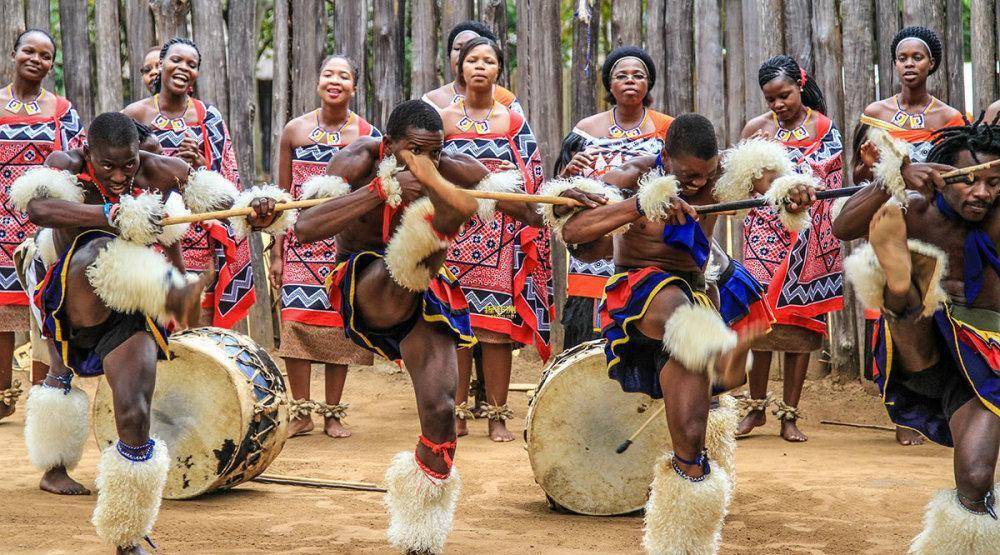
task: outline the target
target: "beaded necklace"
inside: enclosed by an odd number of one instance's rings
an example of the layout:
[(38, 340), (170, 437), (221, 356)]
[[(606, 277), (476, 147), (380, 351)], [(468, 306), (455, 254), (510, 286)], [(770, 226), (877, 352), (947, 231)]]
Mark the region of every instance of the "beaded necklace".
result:
[(310, 140), (318, 144), (323, 144), (332, 146), (341, 144), (342, 132), (354, 117), (354, 113), (348, 109), (348, 116), (336, 131), (328, 131), (321, 126), (319, 115), (320, 109), (315, 110), (316, 125), (309, 135)]
[(463, 117), (456, 125), (461, 131), (466, 132), (474, 127), (476, 133), (481, 135), (489, 133), (490, 129), (489, 120), (493, 113), (497, 104), (495, 100), (486, 114), (483, 119), (473, 119), (468, 113), (464, 98), (458, 101), (463, 111)]
[(909, 129), (923, 129), (925, 126), (925, 119), (924, 115), (934, 102), (934, 97), (932, 96), (927, 104), (919, 114), (911, 114), (903, 110), (899, 102), (899, 94), (893, 97), (896, 103), (897, 111), (891, 119), (892, 123), (900, 127), (905, 127), (909, 121)]
[(33, 100), (29, 101), (23, 101), (16, 98), (12, 90), (12, 83), (7, 86), (7, 92), (11, 98), (5, 106), (6, 110), (12, 113), (19, 113), (23, 107), (26, 114), (32, 116), (42, 112), (38, 102), (45, 93), (45, 89), (41, 88), (39, 92)]
[(806, 126), (812, 114), (811, 108), (806, 108), (806, 114), (801, 124), (794, 129), (789, 130), (783, 127), (775, 114), (772, 111), (772, 116), (778, 128), (775, 134), (776, 138), (783, 142), (786, 142), (792, 138), (799, 141), (803, 140), (809, 137), (809, 133)]
[(156, 113), (151, 123), (154, 127), (160, 130), (171, 130), (179, 132), (187, 128), (185, 117), (187, 113), (193, 105), (193, 101), (189, 95), (187, 103), (184, 111), (179, 117), (173, 118), (169, 118), (163, 114), (159, 107), (158, 101), (159, 93), (153, 95), (153, 107)]
[(642, 117), (637, 125), (628, 129), (624, 129), (618, 122), (616, 116), (616, 107), (610, 111), (611, 124), (608, 130), (610, 137), (615, 138), (627, 137), (630, 138), (641, 135), (641, 128), (647, 117), (647, 109), (643, 107)]

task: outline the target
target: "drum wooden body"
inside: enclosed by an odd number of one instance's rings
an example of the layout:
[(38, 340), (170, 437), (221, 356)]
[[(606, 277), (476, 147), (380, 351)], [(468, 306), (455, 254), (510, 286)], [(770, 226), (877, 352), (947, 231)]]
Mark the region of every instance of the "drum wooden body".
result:
[[(174, 359), (158, 362), (151, 410), (151, 435), (165, 441), (170, 457), (171, 464), (163, 497), (170, 499), (186, 499), (215, 490), (227, 489), (258, 476), (278, 456), (285, 442), (288, 417), (285, 383), (280, 371), (265, 350), (245, 336), (219, 328), (197, 328), (171, 335), (170, 346)], [(112, 394), (106, 380), (101, 379), (94, 403), (94, 426), (96, 438), (101, 449), (109, 447), (118, 440), (113, 411)]]
[(554, 507), (586, 515), (614, 515), (631, 513), (644, 507), (652, 480), (654, 461), (670, 447), (665, 417), (659, 416), (636, 438), (630, 448), (620, 455), (615, 449), (641, 426), (662, 403), (643, 394), (623, 392), (618, 382), (609, 378), (603, 349), (605, 340), (595, 340), (580, 345), (556, 356), (544, 372), (529, 406), (525, 429), (528, 454), (535, 478)]

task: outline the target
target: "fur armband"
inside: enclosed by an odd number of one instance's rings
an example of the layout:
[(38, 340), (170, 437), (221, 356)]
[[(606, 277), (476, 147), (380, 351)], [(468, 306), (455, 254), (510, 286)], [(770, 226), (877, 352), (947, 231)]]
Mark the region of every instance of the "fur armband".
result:
[[(233, 208), (248, 208), (255, 198), (272, 198), (276, 203), (292, 201), (289, 193), (273, 185), (264, 186), (256, 186), (240, 194), (233, 204)], [(278, 213), (272, 224), (261, 230), (275, 236), (280, 234), (294, 224), (296, 216), (296, 210), (285, 210)], [(246, 218), (231, 218), (230, 222), (237, 238), (242, 239), (248, 236), (253, 230)]]
[(796, 173), (792, 173), (775, 179), (764, 196), (769, 204), (777, 209), (779, 220), (794, 235), (809, 227), (811, 220), (811, 214), (808, 209), (795, 213), (789, 212), (787, 208), (790, 192), (798, 186), (803, 185), (815, 187), (817, 183), (812, 176)]
[[(580, 177), (575, 177), (568, 179), (548, 179), (538, 192), (539, 196), (560, 196), (564, 191), (574, 188), (589, 194), (603, 195), (611, 203), (621, 202), (623, 198), (621, 191), (616, 187), (608, 185), (598, 180)], [(543, 203), (538, 205), (537, 209), (542, 217), (545, 224), (558, 237), (562, 240), (562, 230), (568, 220), (583, 207), (578, 207), (560, 217), (556, 217), (554, 211), (556, 205)], [(629, 226), (623, 226), (612, 232), (612, 234), (618, 234), (626, 231)]]
[(218, 173), (210, 170), (201, 169), (191, 173), (183, 189), (183, 199), (186, 206), (194, 213), (200, 213), (229, 208), (240, 194), (238, 187)]
[[(522, 191), (523, 177), (519, 171), (512, 170), (489, 174), (480, 181), (475, 188), (477, 191), (490, 192), (517, 193)], [(497, 200), (487, 199), (478, 199), (478, 208), (477, 213), (480, 219), (484, 221), (488, 221), (493, 219), (496, 209)]]
[[(162, 226), (162, 230), (157, 239), (160, 244), (166, 246), (171, 246), (181, 239), (189, 229), (190, 224), (186, 223), (164, 226)], [(190, 215), (191, 213), (184, 204), (181, 195), (175, 192), (170, 192), (163, 204), (164, 211), (166, 217), (180, 217)]]
[(117, 213), (112, 222), (117, 229), (119, 237), (124, 240), (142, 245), (148, 245), (156, 242), (158, 235), (164, 230), (160, 222), (166, 214), (159, 193), (143, 192), (136, 196), (126, 195), (121, 196)]
[(659, 169), (647, 173), (639, 179), (637, 196), (640, 209), (647, 219), (654, 222), (662, 222), (667, 219), (671, 205), (671, 199), (677, 195), (679, 190), (679, 183), (676, 177), (670, 174), (664, 175)]
[(34, 199), (50, 198), (78, 202), (83, 202), (84, 194), (83, 190), (78, 184), (76, 177), (68, 171), (63, 171), (43, 166), (31, 169), (26, 172), (12, 183), (9, 193), (13, 204), (20, 212), (26, 212), (29, 202)]
[(753, 190), (754, 180), (760, 179), (766, 171), (774, 171), (780, 176), (789, 174), (794, 170), (794, 166), (786, 150), (781, 144), (774, 141), (760, 138), (745, 139), (735, 146), (723, 152), (720, 165), (724, 171), (715, 184), (713, 191), (716, 198), (721, 202), (729, 202), (748, 198)]
[(342, 177), (333, 175), (320, 175), (309, 178), (302, 186), (302, 190), (301, 199), (335, 198), (343, 196), (351, 192), (351, 187)]
[(431, 220), (434, 214), (434, 206), (428, 198), (422, 198), (410, 204), (403, 214), (400, 224), (386, 247), (385, 262), (391, 277), (398, 285), (410, 291), (419, 292), (426, 290), (433, 276), (437, 274), (437, 269), (428, 268), (423, 262), (429, 256), (448, 247), (449, 241), (439, 235), (432, 225)]
[(172, 317), (166, 310), (167, 296), (171, 289), (182, 287), (198, 279), (195, 274), (183, 274), (167, 261), (164, 255), (148, 247), (117, 238), (107, 244), (86, 271), (86, 276), (100, 299), (112, 310), (125, 313), (141, 313), (153, 318), (162, 324), (168, 323)]
[(664, 349), (690, 372), (705, 373), (711, 377), (714, 372), (714, 364), (717, 356), (734, 348), (737, 342), (737, 335), (725, 323), (716, 311), (708, 307), (692, 305), (684, 305), (677, 308), (665, 324), (663, 339)]
[(381, 182), (382, 191), (385, 197), (386, 204), (393, 208), (398, 207), (402, 202), (402, 191), (401, 186), (395, 176), (398, 173), (404, 169), (399, 167), (397, 160), (394, 155), (389, 155), (379, 162), (377, 170), (377, 176)]
[(880, 186), (903, 206), (907, 206), (907, 194), (905, 188), (905, 183), (901, 173), (901, 169), (904, 159), (910, 155), (910, 145), (902, 141), (895, 140), (887, 131), (875, 128), (870, 128), (866, 137), (877, 147), (879, 154), (879, 160), (873, 168), (874, 179)]
[[(948, 259), (946, 253), (936, 246), (913, 239), (908, 239), (907, 244), (911, 259), (912, 280), (918, 287), (922, 300), (921, 317), (932, 316), (949, 298), (941, 285), (942, 276), (946, 274)], [(868, 308), (885, 310), (884, 295), (886, 284), (885, 274), (870, 243), (866, 243), (844, 259), (843, 266), (845, 275), (854, 287), (857, 294), (863, 305)]]

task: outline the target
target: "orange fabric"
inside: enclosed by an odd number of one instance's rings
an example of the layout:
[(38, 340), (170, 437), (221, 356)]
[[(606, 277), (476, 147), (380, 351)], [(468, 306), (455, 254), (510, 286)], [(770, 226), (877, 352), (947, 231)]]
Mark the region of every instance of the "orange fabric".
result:
[[(937, 130), (918, 129), (916, 130), (903, 129), (896, 131), (889, 131), (889, 134), (894, 138), (910, 143), (917, 143), (931, 141)], [(965, 123), (962, 115), (958, 115), (947, 122), (942, 128), (947, 127), (964, 125)]]
[(598, 276), (582, 274), (568, 274), (568, 294), (571, 296), (592, 298), (593, 299), (601, 299), (603, 295), (605, 286), (607, 282), (607, 278), (603, 276)]
[(495, 85), (494, 90), (494, 100), (509, 108), (516, 99), (516, 97), (513, 92), (499, 85)]
[(655, 127), (655, 135), (664, 139), (668, 130), (674, 119), (674, 118), (666, 114), (651, 109), (647, 112)]

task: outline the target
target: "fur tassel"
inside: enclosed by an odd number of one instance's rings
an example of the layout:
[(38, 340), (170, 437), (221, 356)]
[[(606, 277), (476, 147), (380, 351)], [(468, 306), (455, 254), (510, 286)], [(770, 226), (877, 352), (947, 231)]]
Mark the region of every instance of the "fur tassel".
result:
[[(568, 189), (576, 188), (586, 193), (603, 195), (611, 203), (621, 202), (623, 197), (620, 189), (591, 178), (575, 177), (568, 179), (553, 179), (547, 180), (537, 193), (541, 196), (559, 196)], [(577, 208), (560, 217), (556, 217), (554, 213), (555, 204), (538, 204), (537, 209), (547, 227), (558, 237), (562, 240), (562, 230), (568, 220), (582, 208)], [(626, 232), (629, 226), (623, 226), (611, 233), (618, 234)]]
[(761, 178), (765, 171), (776, 171), (779, 177), (793, 172), (794, 166), (786, 150), (781, 144), (774, 141), (760, 138), (745, 139), (735, 146), (723, 152), (721, 162), (723, 173), (716, 182), (713, 191), (716, 198), (721, 202), (729, 202), (748, 198), (753, 190), (753, 181)]
[[(248, 208), (256, 198), (272, 198), (276, 203), (289, 202), (293, 199), (289, 193), (278, 187), (271, 185), (253, 187), (241, 193), (234, 202), (233, 209)], [(280, 235), (295, 223), (297, 210), (285, 210), (279, 212), (272, 224), (261, 230), (273, 236)], [(241, 240), (247, 237), (253, 230), (246, 218), (230, 218), (230, 223), (237, 239)]]
[(664, 175), (660, 170), (652, 170), (641, 177), (638, 182), (638, 198), (639, 205), (648, 220), (655, 222), (661, 222), (666, 221), (671, 207), (671, 199), (677, 195), (679, 190), (679, 183), (676, 177), (672, 175)]
[(402, 191), (395, 174), (404, 169), (400, 167), (394, 155), (388, 155), (379, 162), (377, 170), (377, 177), (381, 179), (382, 189), (386, 196), (386, 204), (393, 208), (399, 207), (402, 202)]
[(973, 555), (990, 555), (1000, 553), (1000, 524), (987, 514), (976, 514), (961, 506), (954, 489), (938, 491), (927, 506), (924, 518), (924, 529), (914, 538), (908, 553), (912, 555), (950, 555), (954, 554)]
[(24, 427), (24, 436), (30, 462), (36, 468), (44, 472), (61, 465), (69, 470), (75, 468), (81, 458), (89, 426), (88, 396), (82, 389), (72, 386), (68, 394), (63, 389), (39, 385), (30, 388), (26, 404), (26, 413)]
[(711, 379), (714, 373), (714, 364), (717, 356), (734, 348), (737, 342), (737, 335), (724, 322), (719, 314), (711, 308), (691, 304), (679, 306), (665, 324), (663, 338), (663, 348), (689, 371), (699, 373), (707, 373)]
[(11, 202), (20, 212), (26, 212), (29, 202), (34, 199), (50, 198), (83, 203), (84, 193), (75, 176), (69, 172), (41, 166), (29, 170), (13, 182), (9, 191)]
[[(189, 223), (164, 226), (162, 231), (156, 239), (161, 245), (170, 246), (182, 239), (189, 229), (190, 225)], [(175, 192), (170, 192), (167, 197), (164, 203), (165, 217), (180, 217), (190, 215), (191, 213), (184, 204), (181, 195)]]
[(403, 214), (400, 224), (386, 248), (385, 261), (388, 271), (395, 282), (405, 289), (415, 292), (421, 292), (426, 290), (431, 280), (437, 273), (437, 269), (428, 268), (423, 262), (427, 257), (448, 247), (450, 241), (440, 238), (429, 220), (435, 212), (430, 199), (424, 198), (411, 204)]
[(183, 274), (170, 264), (162, 254), (150, 248), (115, 238), (104, 247), (86, 271), (86, 276), (100, 299), (112, 310), (127, 313), (142, 313), (164, 324), (168, 323), (172, 317), (166, 310), (166, 299), (170, 289), (181, 287), (197, 279), (195, 274)]
[[(489, 174), (478, 183), (475, 189), (479, 191), (490, 192), (496, 192), (515, 193), (522, 192), (523, 182), (523, 176), (518, 170), (510, 170), (501, 172)], [(489, 221), (493, 219), (496, 209), (496, 205), (497, 201), (489, 199), (478, 199), (478, 208), (477, 213), (480, 219), (484, 221)]]
[(156, 242), (158, 236), (163, 230), (163, 226), (159, 224), (165, 215), (165, 210), (161, 200), (160, 193), (152, 192), (143, 192), (136, 196), (122, 195), (120, 199), (118, 212), (113, 222), (121, 239), (142, 245), (149, 245)]
[(37, 251), (47, 269), (58, 260), (58, 253), (56, 250), (52, 229), (48, 228), (39, 228), (36, 240)]
[(908, 143), (894, 139), (887, 131), (873, 127), (868, 130), (867, 137), (877, 148), (879, 152), (879, 160), (873, 168), (873, 175), (876, 182), (897, 201), (905, 207), (907, 203), (907, 195), (904, 181), (901, 174), (901, 168), (904, 158), (909, 156), (911, 147)]
[(809, 210), (804, 210), (798, 213), (788, 212), (786, 205), (789, 199), (790, 191), (796, 187), (802, 185), (811, 186), (815, 188), (818, 184), (815, 178), (809, 175), (793, 173), (776, 178), (764, 196), (768, 203), (777, 209), (779, 220), (791, 233), (796, 234), (808, 228), (811, 222), (811, 214)]
[(725, 470), (729, 477), (731, 489), (735, 489), (736, 479), (735, 452), (737, 447), (736, 436), (739, 420), (739, 415), (735, 398), (731, 395), (723, 394), (718, 397), (719, 406), (709, 412), (705, 435), (705, 446), (710, 458), (714, 460)]
[(334, 175), (320, 175), (309, 178), (302, 186), (301, 199), (326, 198), (337, 198), (345, 195), (351, 192), (351, 187), (342, 177)]
[[(866, 308), (884, 310), (884, 292), (886, 284), (885, 274), (870, 244), (866, 242), (843, 261), (844, 275), (852, 284), (859, 299)], [(924, 299), (921, 316), (926, 317), (933, 315), (949, 298), (941, 285), (941, 279), (947, 272), (947, 255), (937, 247), (911, 238), (907, 243), (912, 259), (914, 254), (928, 258), (936, 258), (938, 263), (935, 271), (929, 275), (925, 275), (915, 281), (928, 284), (928, 291), (921, 291)], [(912, 267), (915, 274), (922, 271), (915, 263)]]
[[(835, 200), (834, 201), (831, 206), (830, 213), (831, 221), (836, 220), (851, 197), (842, 197)], [(860, 186), (866, 186), (868, 183), (861, 183)]]
[(655, 555), (711, 555), (717, 553), (722, 540), (722, 529), (730, 500), (731, 483), (729, 477), (724, 468), (710, 461), (710, 473), (696, 483), (679, 475), (672, 467), (673, 453), (667, 453), (654, 463), (654, 477), (645, 509), (643, 546), (648, 554)]
[(229, 208), (240, 194), (239, 190), (236, 185), (229, 181), (219, 173), (204, 169), (200, 169), (192, 173), (188, 178), (187, 182), (183, 188), (183, 199), (186, 206), (194, 213), (200, 213)]
[(452, 529), (455, 510), (459, 496), (461, 480), (456, 469), (452, 469), (450, 476), (443, 480), (430, 477), (421, 470), (415, 461), (413, 452), (401, 452), (394, 457), (385, 475), (386, 493), (383, 500), (389, 514), (387, 537), (392, 546), (405, 552), (439, 554), (443, 552), (447, 537)]
[(96, 485), (99, 490), (92, 520), (99, 537), (111, 546), (128, 547), (139, 545), (145, 537), (150, 535), (157, 517), (170, 463), (167, 447), (161, 440), (155, 440), (152, 457), (148, 461), (134, 462), (123, 457), (113, 445), (103, 451), (98, 467)]

